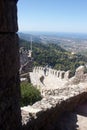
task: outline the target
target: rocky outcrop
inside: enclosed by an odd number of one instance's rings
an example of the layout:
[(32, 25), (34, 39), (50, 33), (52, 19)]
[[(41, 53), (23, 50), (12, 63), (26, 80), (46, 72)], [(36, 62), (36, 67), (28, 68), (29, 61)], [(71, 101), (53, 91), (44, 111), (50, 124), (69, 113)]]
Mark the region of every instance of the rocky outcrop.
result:
[(87, 73), (85, 73), (85, 67), (83, 66), (81, 66), (77, 68), (75, 73), (74, 77), (70, 78), (70, 81), (69, 79), (68, 84), (72, 84), (70, 85), (75, 84), (79, 84), (81, 82), (87, 82)]
[(18, 36), (16, 33), (18, 29), (17, 22), (17, 5), (16, 7), (17, 0), (0, 0), (0, 130), (20, 130), (21, 124), (21, 116), (19, 103), (20, 95), (19, 80), (19, 76), (18, 72), (19, 68), (19, 53)]

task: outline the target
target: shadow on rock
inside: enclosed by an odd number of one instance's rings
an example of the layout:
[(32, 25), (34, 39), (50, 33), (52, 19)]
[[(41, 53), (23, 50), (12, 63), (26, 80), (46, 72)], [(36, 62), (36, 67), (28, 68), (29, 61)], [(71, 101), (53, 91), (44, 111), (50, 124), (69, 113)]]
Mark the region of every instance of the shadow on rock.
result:
[(75, 110), (76, 113), (83, 116), (87, 117), (87, 101), (85, 102), (84, 103), (79, 105)]
[(60, 118), (61, 119), (57, 121), (59, 122), (56, 122), (55, 126), (55, 130), (77, 130), (78, 127), (77, 122), (77, 115), (73, 113), (68, 112), (64, 112)]

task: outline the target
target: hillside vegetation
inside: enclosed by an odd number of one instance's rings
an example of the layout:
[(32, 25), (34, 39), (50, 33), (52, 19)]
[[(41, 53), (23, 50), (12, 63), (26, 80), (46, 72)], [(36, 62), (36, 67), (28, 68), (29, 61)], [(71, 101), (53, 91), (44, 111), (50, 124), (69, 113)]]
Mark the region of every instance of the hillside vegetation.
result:
[(22, 82), (21, 85), (21, 105), (22, 107), (25, 106), (34, 104), (35, 102), (41, 100), (42, 98), (40, 92), (37, 88), (33, 87), (32, 84), (31, 84), (27, 82)]
[[(77, 67), (81, 65), (85, 65), (87, 61), (87, 58), (86, 57), (79, 54), (72, 54), (69, 52), (60, 47), (59, 45), (50, 43), (50, 44), (37, 43), (35, 41), (33, 44), (33, 51), (34, 65), (37, 66), (43, 66), (48, 65), (53, 68), (59, 70), (66, 70), (64, 71), (71, 70), (73, 73)], [(26, 47), (24, 48), (28, 50), (30, 45), (29, 45), (30, 43), (24, 40), (20, 39), (20, 47)]]

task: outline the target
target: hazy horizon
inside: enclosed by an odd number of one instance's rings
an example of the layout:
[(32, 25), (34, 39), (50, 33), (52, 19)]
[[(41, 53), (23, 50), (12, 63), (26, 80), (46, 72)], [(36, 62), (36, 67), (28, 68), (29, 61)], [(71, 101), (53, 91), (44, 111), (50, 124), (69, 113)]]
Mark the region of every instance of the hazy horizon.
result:
[(28, 36), (29, 35), (30, 35), (34, 36), (32, 35), (37, 36), (48, 36), (51, 37), (49, 36), (54, 37), (67, 38), (71, 38), (80, 39), (87, 39), (87, 33), (74, 33), (60, 32), (38, 32), (31, 31), (27, 32), (19, 32), (17, 33), (21, 33)]

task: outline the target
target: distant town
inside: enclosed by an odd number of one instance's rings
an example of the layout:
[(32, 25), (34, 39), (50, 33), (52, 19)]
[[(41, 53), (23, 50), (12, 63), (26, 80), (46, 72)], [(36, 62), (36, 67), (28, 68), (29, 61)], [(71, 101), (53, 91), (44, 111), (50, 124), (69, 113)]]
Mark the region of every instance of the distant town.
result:
[(87, 54), (87, 34), (76, 34), (72, 33), (74, 34), (68, 33), (48, 33), (42, 32), (44, 33), (40, 32), (42, 33), (38, 32), (40, 33), (19, 33), (19, 37), (25, 40), (30, 41), (31, 36), (32, 36), (32, 40), (35, 42), (43, 43), (46, 44), (50, 43), (54, 43), (59, 45), (66, 50), (71, 52), (74, 53), (79, 53), (86, 56)]

